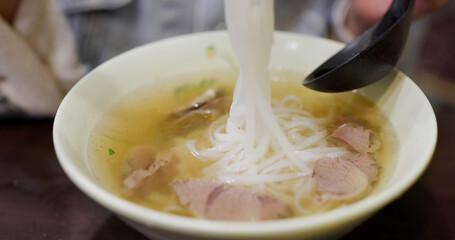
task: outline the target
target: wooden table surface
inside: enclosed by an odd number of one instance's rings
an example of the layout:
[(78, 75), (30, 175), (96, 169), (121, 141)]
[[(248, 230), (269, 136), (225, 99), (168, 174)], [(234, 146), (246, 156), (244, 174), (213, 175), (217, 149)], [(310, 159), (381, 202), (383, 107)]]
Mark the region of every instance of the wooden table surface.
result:
[[(52, 120), (26, 120), (12, 119), (0, 121), (0, 182), (0, 239), (56, 239), (68, 240), (111, 239), (147, 239), (122, 222), (114, 215), (87, 197), (70, 182), (58, 163), (52, 143)], [(455, 146), (455, 109), (447, 107), (436, 110), (439, 129), (438, 144), (431, 164), (421, 179), (406, 193), (399, 199), (393, 202), (362, 225), (342, 239), (455, 239)]]

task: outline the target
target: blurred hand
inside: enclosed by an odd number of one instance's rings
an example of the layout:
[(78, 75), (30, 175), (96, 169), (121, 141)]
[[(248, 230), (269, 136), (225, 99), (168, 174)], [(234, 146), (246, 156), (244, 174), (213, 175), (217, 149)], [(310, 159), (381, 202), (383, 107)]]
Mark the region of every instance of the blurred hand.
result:
[(14, 18), (15, 13), (19, 4), (20, 0), (0, 0), (0, 17), (4, 19), (7, 22), (11, 24)]
[[(358, 35), (371, 26), (381, 18), (385, 13), (389, 7), (393, 0), (351, 0), (352, 4), (346, 20), (347, 27), (356, 35)], [(439, 8), (448, 2), (450, 0), (416, 0), (413, 14), (415, 18), (431, 12)]]

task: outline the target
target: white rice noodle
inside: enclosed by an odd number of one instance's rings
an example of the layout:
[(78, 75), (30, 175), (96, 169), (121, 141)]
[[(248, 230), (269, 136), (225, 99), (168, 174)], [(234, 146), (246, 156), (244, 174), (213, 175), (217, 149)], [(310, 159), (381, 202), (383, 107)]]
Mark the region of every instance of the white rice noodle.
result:
[(285, 173), (281, 174), (272, 174), (250, 175), (225, 175), (223, 174), (219, 175), (219, 180), (227, 183), (241, 185), (256, 185), (265, 183), (269, 183), (285, 181), (292, 179), (294, 179), (299, 177), (301, 176), (297, 173)]
[(272, 108), (271, 99), (268, 66), (270, 51), (273, 40), (273, 0), (248, 0), (246, 1), (225, 1), (226, 18), (232, 44), (240, 66), (240, 71), (235, 88), (229, 116), (221, 118), (213, 123), (209, 128), (207, 138), (211, 144), (210, 148), (198, 148), (195, 140), (189, 140), (186, 144), (193, 155), (203, 161), (210, 161), (214, 163), (204, 169), (204, 173), (207, 178), (217, 179), (226, 183), (248, 186), (259, 191), (271, 194), (291, 204), (300, 212), (305, 213), (309, 211), (301, 206), (301, 199), (313, 189), (311, 178), (315, 161), (320, 158), (328, 156), (335, 156), (348, 153), (347, 149), (336, 147), (328, 147), (326, 126), (332, 121), (332, 111), (325, 117), (316, 118), (310, 113), (304, 110), (304, 104), (297, 96), (286, 96), (280, 100), (275, 100)]

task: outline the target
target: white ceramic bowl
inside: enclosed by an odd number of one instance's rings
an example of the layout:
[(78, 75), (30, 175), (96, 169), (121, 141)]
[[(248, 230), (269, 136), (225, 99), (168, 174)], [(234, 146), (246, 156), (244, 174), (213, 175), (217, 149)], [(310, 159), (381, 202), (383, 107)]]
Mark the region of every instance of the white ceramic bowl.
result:
[[(89, 136), (96, 122), (119, 99), (145, 84), (172, 76), (218, 69), (230, 68), (228, 55), (233, 55), (226, 32), (211, 32), (183, 36), (152, 43), (129, 51), (106, 62), (88, 74), (70, 91), (61, 104), (56, 116), (53, 135), (56, 152), (61, 165), (68, 176), (81, 190), (97, 202), (113, 212), (132, 226), (149, 237), (184, 239), (196, 238), (219, 239), (242, 239), (246, 238), (257, 239), (315, 239), (340, 237), (354, 228), (387, 204), (399, 197), (419, 178), (429, 163), (436, 144), (437, 126), (433, 110), (429, 102), (420, 89), (406, 76), (396, 70), (381, 81), (358, 91), (374, 102), (388, 115), (397, 136), (398, 144), (397, 161), (393, 173), (383, 186), (373, 194), (358, 202), (323, 213), (305, 217), (259, 222), (228, 222), (204, 220), (178, 216), (148, 209), (130, 202), (110, 193), (99, 185), (89, 167), (87, 149)], [(286, 33), (276, 33), (270, 65), (272, 69), (287, 70), (307, 74), (344, 45), (325, 39)], [(209, 45), (214, 45), (218, 54), (226, 57), (211, 58), (207, 56), (206, 51)]]

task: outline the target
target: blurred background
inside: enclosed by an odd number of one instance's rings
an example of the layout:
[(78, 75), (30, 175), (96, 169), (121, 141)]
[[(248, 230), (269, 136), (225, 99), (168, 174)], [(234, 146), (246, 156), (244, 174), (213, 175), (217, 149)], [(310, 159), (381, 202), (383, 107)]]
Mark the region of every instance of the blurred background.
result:
[[(225, 29), (223, 4), (223, 0), (153, 0), (134, 0), (110, 1), (119, 3), (115, 6), (106, 4), (103, 11), (101, 6), (95, 7), (69, 4), (74, 1), (61, 0), (60, 3), (76, 40), (78, 51), (82, 62), (91, 68), (96, 66), (108, 59), (136, 46), (166, 38), (194, 32), (208, 31)], [(418, 18), (413, 21), (406, 49), (398, 67), (413, 79), (431, 99), (433, 104), (448, 106), (455, 102), (455, 48), (453, 44), (455, 40), (455, 2), (451, 1), (448, 4), (432, 13)], [(275, 24), (277, 30), (327, 37), (340, 41), (346, 40), (334, 37), (333, 8), (337, 6), (334, 0), (287, 0), (285, 1), (275, 1)]]
[[(131, 229), (112, 214), (89, 199), (72, 184), (60, 168), (54, 152), (52, 141), (52, 119), (63, 96), (85, 73), (111, 58), (137, 46), (162, 39), (189, 33), (225, 29), (222, 0), (1, 0), (0, 6), (0, 95), (0, 239), (145, 239), (142, 235)], [(430, 99), (438, 119), (439, 133), (438, 144), (430, 167), (416, 185), (400, 199), (394, 202), (342, 239), (421, 239), (455, 239), (455, 192), (453, 188), (455, 181), (455, 153), (452, 149), (455, 139), (455, 1), (449, 1), (446, 5), (413, 21), (407, 45), (398, 67), (413, 79)], [(325, 37), (340, 41), (350, 41), (353, 35), (347, 26), (350, 6), (353, 0), (275, 0), (276, 29), (280, 30)], [(355, 22), (367, 27), (367, 18)]]

